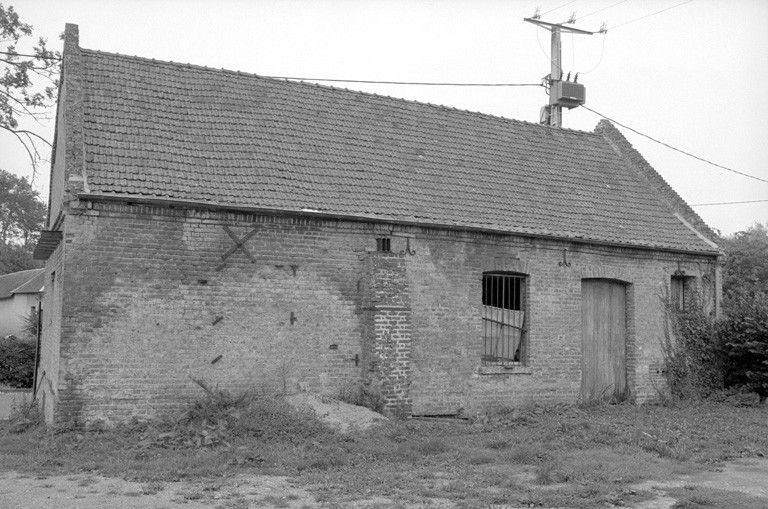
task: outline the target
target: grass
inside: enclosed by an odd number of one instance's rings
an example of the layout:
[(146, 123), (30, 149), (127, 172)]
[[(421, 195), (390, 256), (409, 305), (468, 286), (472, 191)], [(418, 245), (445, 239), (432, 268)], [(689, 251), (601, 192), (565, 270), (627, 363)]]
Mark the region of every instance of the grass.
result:
[(670, 495), (678, 500), (673, 506), (674, 509), (693, 509), (718, 508), (761, 509), (765, 509), (767, 501), (763, 498), (758, 498), (742, 493), (726, 490), (702, 487), (695, 487), (691, 489), (684, 487), (666, 491)]
[[(494, 504), (582, 507), (627, 504), (651, 495), (632, 491), (631, 484), (647, 479), (660, 479), (704, 469), (722, 460), (768, 454), (765, 407), (735, 407), (726, 403), (702, 402), (672, 406), (597, 405), (586, 408), (560, 406), (503, 412), (473, 423), (408, 420), (394, 421), (367, 432), (344, 436), (323, 427), (312, 415), (296, 413), (279, 398), (268, 396), (212, 394), (173, 419), (125, 426), (113, 430), (53, 432), (38, 426), (12, 433), (10, 424), (0, 431), (0, 464), (6, 469), (43, 475), (91, 472), (143, 482), (142, 493), (161, 492), (165, 482), (188, 479), (217, 479), (243, 473), (287, 475), (312, 492), (319, 501), (343, 504), (348, 501), (383, 498), (406, 504), (443, 500), (465, 507)], [(704, 507), (707, 499), (717, 505), (734, 494), (684, 490), (680, 497), (684, 507)]]

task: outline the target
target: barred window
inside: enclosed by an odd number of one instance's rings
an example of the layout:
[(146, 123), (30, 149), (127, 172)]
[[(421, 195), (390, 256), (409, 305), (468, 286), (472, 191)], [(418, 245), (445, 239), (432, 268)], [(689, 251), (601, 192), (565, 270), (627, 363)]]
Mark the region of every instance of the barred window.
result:
[(485, 272), (483, 276), (482, 287), (483, 351), (481, 360), (483, 365), (499, 365), (522, 364), (524, 359), (525, 339), (526, 275), (495, 272)]
[(384, 238), (378, 238), (376, 239), (377, 245), (377, 251), (382, 252), (391, 252), (391, 239), (386, 237), (382, 237)]

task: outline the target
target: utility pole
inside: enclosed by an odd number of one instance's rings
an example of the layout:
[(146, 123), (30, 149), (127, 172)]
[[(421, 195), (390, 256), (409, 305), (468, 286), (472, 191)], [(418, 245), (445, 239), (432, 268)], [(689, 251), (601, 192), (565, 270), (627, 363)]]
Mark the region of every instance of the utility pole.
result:
[(561, 59), (561, 32), (567, 32), (581, 34), (592, 35), (594, 32), (579, 29), (563, 24), (550, 23), (542, 21), (536, 17), (524, 18), (524, 21), (534, 24), (551, 32), (551, 73), (543, 79), (547, 81), (549, 92), (549, 104), (543, 108), (541, 123), (560, 128), (562, 124), (562, 107), (572, 108), (584, 103), (585, 99), (585, 91), (584, 86), (574, 82), (563, 81)]

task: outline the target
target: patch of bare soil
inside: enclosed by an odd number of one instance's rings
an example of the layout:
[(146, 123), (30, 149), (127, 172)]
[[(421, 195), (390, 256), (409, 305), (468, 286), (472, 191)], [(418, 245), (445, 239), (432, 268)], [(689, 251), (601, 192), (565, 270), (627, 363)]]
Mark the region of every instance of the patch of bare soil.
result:
[(308, 409), (312, 410), (320, 421), (342, 433), (349, 433), (355, 431), (362, 431), (388, 420), (385, 416), (364, 407), (353, 405), (334, 399), (326, 398), (309, 393), (299, 393), (285, 398), (296, 410)]
[[(675, 507), (695, 507), (684, 504), (686, 496), (680, 497), (681, 493), (690, 492), (695, 495), (697, 491), (703, 493), (702, 498), (717, 498), (716, 493), (741, 495), (744, 501), (739, 507), (753, 506), (758, 507), (768, 507), (768, 458), (752, 458), (727, 463), (713, 470), (682, 476), (666, 481), (648, 481), (632, 486), (637, 491), (651, 491), (657, 495), (655, 499), (646, 501), (634, 506), (637, 509), (657, 509)], [(728, 507), (733, 506), (731, 501), (720, 504), (715, 500), (710, 500), (706, 505), (714, 507)], [(728, 501), (728, 497), (721, 497)]]
[(291, 508), (316, 507), (318, 502), (303, 489), (293, 486), (286, 477), (257, 475), (242, 475), (226, 480), (183, 482), (158, 482), (140, 483), (88, 474), (36, 477), (24, 475), (14, 472), (0, 473), (0, 506), (8, 508), (102, 509), (106, 507), (128, 507), (141, 509), (170, 508), (182, 506), (189, 509), (212, 508), (284, 507)]

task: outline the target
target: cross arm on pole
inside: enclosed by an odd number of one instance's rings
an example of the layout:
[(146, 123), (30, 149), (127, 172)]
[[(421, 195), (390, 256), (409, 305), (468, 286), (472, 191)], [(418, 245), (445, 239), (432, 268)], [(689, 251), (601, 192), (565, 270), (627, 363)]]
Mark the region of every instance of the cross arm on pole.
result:
[(579, 29), (569, 26), (563, 24), (551, 23), (532, 18), (524, 18), (524, 21), (540, 26), (551, 31), (554, 28), (559, 28), (563, 32), (571, 32), (573, 33), (591, 35), (595, 33), (595, 32)]

